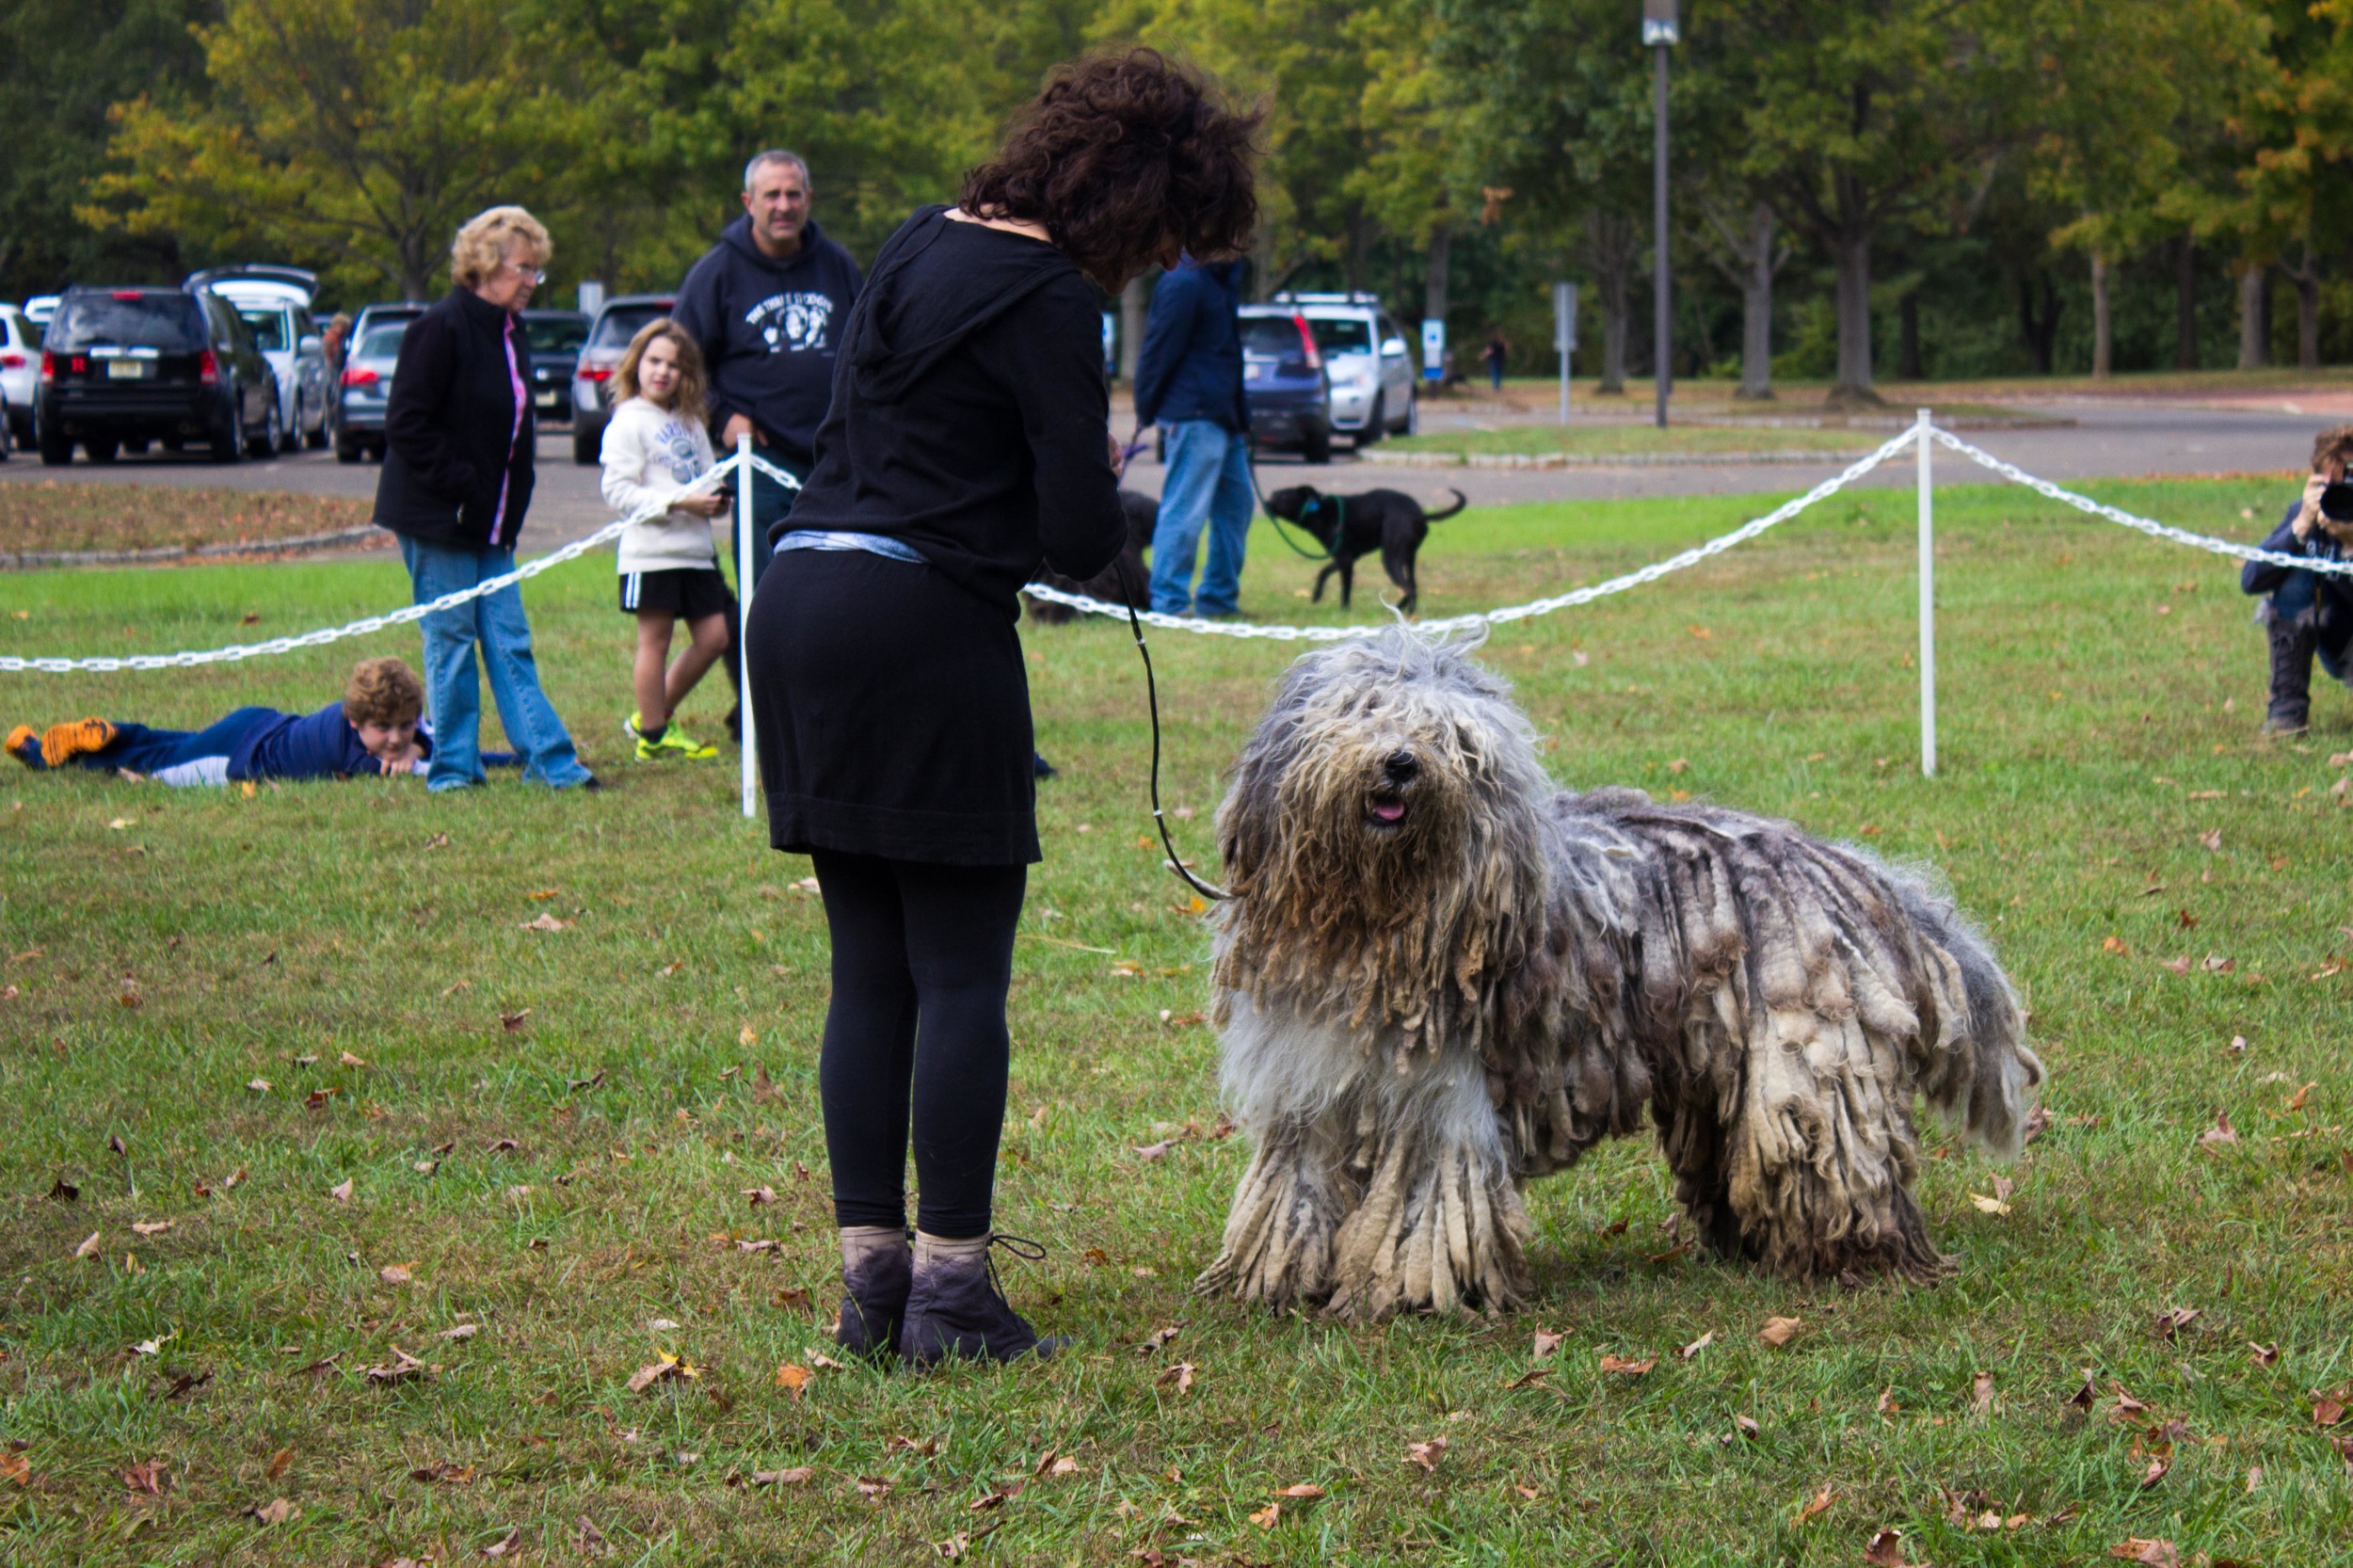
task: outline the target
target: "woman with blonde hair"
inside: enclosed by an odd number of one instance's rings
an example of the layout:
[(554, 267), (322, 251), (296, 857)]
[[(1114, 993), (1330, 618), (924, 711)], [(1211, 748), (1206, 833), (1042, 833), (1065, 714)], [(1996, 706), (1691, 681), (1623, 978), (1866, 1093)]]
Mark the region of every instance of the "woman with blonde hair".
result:
[[(536, 427), (529, 392), (529, 352), (520, 320), (552, 250), (547, 229), (520, 206), (499, 206), (482, 212), (459, 229), (452, 248), (453, 290), (410, 325), (403, 339), (386, 415), (386, 448), (374, 520), (399, 536), (416, 602), (426, 602), (508, 572), (533, 488)], [(596, 784), (540, 686), (520, 597), (512, 585), (423, 619), (424, 681), (437, 744), (426, 778), (430, 791), (464, 788), (485, 780), (479, 744), (480, 680), (475, 664), (477, 647), (508, 739), (524, 759), (525, 778), (557, 788)]]
[[(714, 490), (689, 496), (680, 493), (708, 472), (715, 461), (706, 427), (707, 377), (698, 346), (684, 330), (666, 317), (639, 328), (612, 376), (613, 410), (602, 439), (602, 494), (609, 506), (626, 515), (666, 501), (668, 509), (625, 528), (618, 543), (619, 608), (638, 621), (632, 684), (637, 708), (623, 724), (639, 761), (714, 759), (716, 748), (692, 741), (673, 721), (676, 711), (701, 678), (731, 647), (738, 604), (717, 565), (711, 520), (727, 509), (727, 496)], [(692, 639), (674, 663), (668, 657), (675, 624), (684, 618)]]

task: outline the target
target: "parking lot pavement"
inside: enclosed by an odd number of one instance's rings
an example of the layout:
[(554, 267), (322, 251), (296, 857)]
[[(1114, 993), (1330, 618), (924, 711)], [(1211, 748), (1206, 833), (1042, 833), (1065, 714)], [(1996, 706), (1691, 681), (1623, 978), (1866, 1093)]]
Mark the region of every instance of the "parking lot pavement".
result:
[[(2075, 422), (2068, 425), (1964, 433), (1977, 445), (2043, 477), (2062, 482), (2100, 476), (2290, 471), (2305, 465), (2315, 432), (2344, 418), (2338, 408), (2289, 413), (2277, 402), (2259, 408), (2192, 407), (2160, 399), (2061, 399), (2040, 407)], [(1329, 466), (1310, 467), (1290, 456), (1268, 456), (1259, 464), (1264, 488), (1305, 482), (1343, 492), (1390, 487), (1439, 502), (1449, 488), (1460, 488), (1474, 504), (1802, 490), (1837, 470), (1836, 461), (1792, 465), (1702, 464), (1670, 467), (1507, 470), (1361, 463), (1343, 449)], [(194, 454), (166, 455), (158, 451), (104, 464), (47, 469), (24, 453), (0, 467), (0, 483), (43, 482), (183, 485), (372, 498), (379, 471), (376, 463), (342, 464), (328, 451), (217, 467)], [(595, 531), (612, 518), (599, 492), (600, 470), (572, 462), (569, 432), (559, 428), (539, 436), (536, 486), (523, 541), (526, 552), (545, 551)], [(1933, 465), (1938, 484), (1987, 482), (1992, 475), (1941, 448)], [(1914, 462), (1908, 452), (1863, 483), (1896, 488), (1916, 484)], [(1157, 496), (1164, 471), (1146, 454), (1130, 468), (1126, 484)], [(1885, 439), (1885, 432), (1859, 432), (1857, 450)]]

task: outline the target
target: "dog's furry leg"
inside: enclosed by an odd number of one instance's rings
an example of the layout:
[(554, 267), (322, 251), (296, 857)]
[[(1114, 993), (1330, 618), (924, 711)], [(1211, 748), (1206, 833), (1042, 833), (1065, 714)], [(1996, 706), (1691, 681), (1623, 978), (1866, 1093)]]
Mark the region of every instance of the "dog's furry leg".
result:
[(1505, 1311), (1520, 1304), (1529, 1288), (1525, 1254), (1529, 1224), (1515, 1185), (1491, 1149), (1431, 1135), (1422, 1127), (1394, 1124), (1383, 1129), (1380, 1155), (1361, 1205), (1348, 1216), (1334, 1240), (1332, 1314), (1362, 1320), (1380, 1320), (1399, 1312)]
[(1219, 1256), (1193, 1282), (1198, 1294), (1225, 1296), (1280, 1311), (1296, 1304), (1319, 1304), (1330, 1293), (1333, 1238), (1358, 1188), (1328, 1164), (1329, 1136), (1313, 1128), (1302, 1128), (1262, 1143), (1236, 1193)]

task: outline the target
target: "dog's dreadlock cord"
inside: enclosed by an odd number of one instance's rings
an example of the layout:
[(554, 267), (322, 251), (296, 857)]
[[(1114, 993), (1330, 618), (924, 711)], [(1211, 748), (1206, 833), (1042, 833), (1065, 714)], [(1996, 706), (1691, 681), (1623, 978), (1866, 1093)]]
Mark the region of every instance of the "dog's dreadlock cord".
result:
[(1123, 581), (1124, 595), (1132, 635), (1141, 657), (1146, 678), (1152, 743), (1149, 790), (1153, 819), (1167, 854), (1168, 864), (1195, 892), (1215, 903), (1229, 899), (1229, 893), (1197, 878), (1186, 864), (1173, 843), (1160, 798), (1159, 782), (1161, 750), (1160, 726), (1157, 701), (1157, 687), (1152, 663), (1134, 603), (1133, 588)]

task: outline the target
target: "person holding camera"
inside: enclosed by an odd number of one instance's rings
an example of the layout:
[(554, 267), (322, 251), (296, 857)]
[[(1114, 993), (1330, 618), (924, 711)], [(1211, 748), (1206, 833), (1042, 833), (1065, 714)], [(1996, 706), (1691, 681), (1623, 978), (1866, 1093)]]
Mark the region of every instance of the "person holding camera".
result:
[[(2250, 561), (2242, 569), (2242, 591), (2266, 597), (2256, 617), (2266, 629), (2270, 665), (2269, 699), (2263, 728), (2265, 734), (2296, 734), (2309, 725), (2311, 671), (2315, 655), (2328, 676), (2353, 686), (2353, 658), (2348, 658), (2348, 645), (2353, 643), (2353, 576)], [(2348, 461), (2353, 459), (2353, 424), (2323, 431), (2314, 441), (2310, 479), (2278, 528), (2261, 543), (2265, 551), (2331, 563), (2353, 561), (2353, 495), (2343, 488)]]
[[(1100, 298), (1180, 253), (1236, 255), (1254, 232), (1253, 115), (1225, 109), (1202, 81), (1147, 48), (1101, 54), (1058, 70), (1016, 120), (997, 157), (968, 172), (957, 205), (920, 209), (884, 246), (846, 326), (831, 407), (816, 435), (816, 465), (752, 604), (745, 662), (774, 848), (811, 856), (831, 939), (830, 992), (818, 1073), (845, 1288), (838, 1336), (845, 1349), (924, 1366), (949, 1358), (1011, 1359), (1052, 1349), (999, 1292), (991, 1268), (992, 1202), (1011, 1063), (1006, 1004), (1028, 864), (1038, 861), (1032, 725), (1017, 622), (1020, 590), (1046, 560), (1069, 577), (1089, 578), (1117, 558), (1126, 539), (1100, 339)], [(912, 1248), (904, 1228), (909, 1142), (920, 1189)]]
[[(676, 711), (713, 664), (732, 653), (739, 604), (717, 566), (712, 523), (729, 504), (725, 490), (682, 493), (710, 472), (715, 460), (705, 424), (706, 376), (696, 344), (677, 323), (662, 317), (638, 329), (612, 376), (614, 408), (602, 439), (602, 496), (623, 516), (666, 501), (668, 509), (626, 527), (618, 540), (619, 609), (636, 618), (637, 633), (632, 682), (636, 707), (623, 725), (637, 761), (714, 759), (716, 747), (692, 740), (675, 722)], [(672, 663), (668, 653), (677, 621), (689, 625), (690, 644)], [(728, 672), (740, 686), (738, 661), (728, 658)]]

